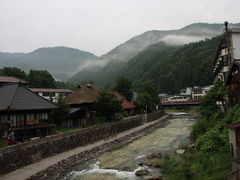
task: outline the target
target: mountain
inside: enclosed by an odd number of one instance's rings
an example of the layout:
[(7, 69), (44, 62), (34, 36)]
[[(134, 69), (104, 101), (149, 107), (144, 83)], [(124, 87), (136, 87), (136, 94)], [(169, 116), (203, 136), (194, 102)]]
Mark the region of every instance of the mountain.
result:
[(76, 49), (65, 47), (50, 47), (46, 48), (40, 48), (33, 51), (27, 54), (19, 53), (15, 54), (7, 53), (0, 53), (0, 63), (1, 61), (0, 67), (17, 67), (26, 71), (28, 71), (31, 69), (46, 70), (50, 72), (56, 79), (61, 80), (66, 80), (72, 75), (77, 72), (79, 67), (83, 64), (88, 61), (93, 61), (97, 58), (94, 54)]
[(148, 84), (153, 85), (159, 92), (166, 93), (178, 93), (180, 89), (182, 89), (191, 86), (202, 86), (212, 84), (213, 77), (212, 73), (213, 61), (215, 53), (215, 49), (219, 38), (213, 38), (185, 45), (179, 46), (171, 46), (167, 45), (163, 42), (149, 46), (149, 47), (140, 53), (134, 58), (127, 63), (120, 71), (119, 75), (127, 77), (132, 81), (135, 89), (141, 88), (144, 84)]
[[(123, 69), (127, 63), (131, 61), (136, 55), (151, 45), (161, 42), (164, 42), (166, 46), (178, 46), (192, 42), (195, 42), (216, 36), (222, 32), (223, 32), (224, 26), (225, 25), (221, 24), (195, 23), (182, 28), (178, 30), (171, 30), (157, 31), (159, 30), (148, 31), (142, 34), (131, 39), (115, 48), (108, 53), (100, 57), (95, 61), (86, 65), (83, 65), (79, 72), (69, 79), (69, 81), (76, 82), (86, 81), (93, 80), (97, 85), (104, 86), (110, 86), (114, 81), (121, 73), (121, 69)], [(229, 24), (229, 27), (233, 27), (240, 26), (240, 23), (236, 24)], [(132, 64), (127, 69), (131, 69), (136, 65)]]
[(25, 53), (10, 53), (0, 52), (0, 63), (1, 63), (5, 61), (20, 57), (21, 56), (25, 55)]

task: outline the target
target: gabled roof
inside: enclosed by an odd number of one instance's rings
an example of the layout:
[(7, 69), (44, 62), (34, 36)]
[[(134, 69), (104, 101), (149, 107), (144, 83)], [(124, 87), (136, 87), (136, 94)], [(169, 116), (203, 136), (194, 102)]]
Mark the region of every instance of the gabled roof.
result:
[(118, 100), (122, 101), (122, 108), (125, 109), (131, 109), (137, 107), (135, 105), (128, 101), (120, 94), (116, 91), (111, 90), (108, 92), (115, 94), (116, 95)]
[(65, 92), (68, 93), (72, 93), (73, 91), (69, 89), (56, 89), (42, 88), (29, 88), (31, 91), (36, 92), (57, 92), (62, 93), (60, 92), (65, 93)]
[(68, 96), (67, 95), (66, 100), (65, 98), (67, 104), (76, 105), (88, 103), (94, 103), (97, 99), (97, 97), (99, 93), (101, 90), (89, 84), (86, 85), (83, 85), (78, 89)]
[(30, 83), (26, 81), (15, 77), (1, 76), (0, 77), (0, 83), (17, 83), (28, 84)]
[(229, 66), (229, 70), (227, 74), (226, 80), (226, 84), (227, 86), (230, 82), (232, 77), (232, 72), (235, 70), (239, 69), (240, 65), (240, 59), (234, 59), (234, 60), (230, 67)]
[(34, 110), (39, 109), (37, 110), (46, 109), (50, 109), (57, 108), (57, 106), (53, 103), (49, 101), (34, 93), (25, 87), (20, 85), (19, 83), (7, 83), (9, 84), (4, 84), (0, 85), (0, 111), (7, 110)]

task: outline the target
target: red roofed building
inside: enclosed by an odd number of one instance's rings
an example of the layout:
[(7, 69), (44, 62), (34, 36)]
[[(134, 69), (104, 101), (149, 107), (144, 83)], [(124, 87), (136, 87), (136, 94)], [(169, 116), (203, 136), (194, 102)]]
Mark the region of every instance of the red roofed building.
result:
[(120, 94), (116, 91), (110, 90), (109, 91), (109, 92), (114, 94), (116, 95), (118, 100), (122, 101), (122, 106), (123, 110), (129, 114), (130, 115), (134, 114), (135, 112), (135, 110), (136, 106), (132, 103), (128, 101)]

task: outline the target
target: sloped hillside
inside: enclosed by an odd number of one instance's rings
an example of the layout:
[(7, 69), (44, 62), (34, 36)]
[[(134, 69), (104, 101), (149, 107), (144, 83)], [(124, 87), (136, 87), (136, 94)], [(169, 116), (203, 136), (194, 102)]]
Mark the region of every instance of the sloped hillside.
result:
[(205, 85), (212, 84), (213, 77), (212, 74), (212, 64), (215, 53), (215, 49), (217, 44), (217, 37), (210, 40), (206, 40), (181, 46), (169, 46), (163, 43), (159, 43), (151, 46), (137, 55), (137, 56), (128, 62), (121, 70), (119, 75), (123, 75), (131, 79), (135, 88), (138, 88), (142, 86), (142, 84), (147, 83), (153, 84), (159, 92), (170, 92), (172, 93), (179, 92), (179, 90), (188, 86)]
[(0, 63), (1, 61), (0, 67), (8, 66), (9, 67), (17, 67), (26, 71), (28, 71), (31, 69), (46, 70), (50, 72), (56, 79), (61, 80), (67, 80), (68, 78), (79, 70), (78, 68), (87, 61), (92, 61), (98, 58), (94, 54), (76, 49), (65, 47), (52, 47), (48, 48), (40, 48), (34, 51), (27, 54), (15, 54), (7, 53), (0, 55)]
[[(182, 28), (178, 30), (167, 30), (161, 31), (155, 30), (146, 32), (129, 40), (115, 48), (108, 53), (100, 57), (95, 61), (86, 65), (88, 66), (81, 67), (80, 71), (68, 80), (78, 83), (84, 81), (93, 80), (99, 85), (103, 86), (107, 86), (113, 82), (115, 78), (119, 75), (121, 67), (122, 67), (139, 53), (145, 49), (149, 46), (156, 43), (163, 42), (169, 46), (177, 46), (190, 43), (188, 42), (196, 42), (202, 40), (206, 38), (211, 38), (216, 36), (222, 32), (224, 28), (224, 24), (222, 24), (195, 23)], [(230, 24), (229, 27), (239, 27), (239, 24)]]

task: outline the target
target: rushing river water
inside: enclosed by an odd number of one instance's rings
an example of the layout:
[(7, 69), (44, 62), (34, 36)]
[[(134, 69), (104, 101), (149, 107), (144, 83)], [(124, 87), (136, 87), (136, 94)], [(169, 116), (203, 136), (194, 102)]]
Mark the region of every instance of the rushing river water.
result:
[(74, 171), (68, 175), (66, 179), (75, 180), (135, 180), (141, 179), (141, 177), (134, 176), (136, 171), (142, 168), (147, 168), (150, 172), (151, 176), (157, 173), (159, 174), (159, 170), (153, 168), (143, 167), (137, 166), (141, 162), (146, 162), (147, 160), (146, 155), (152, 153), (160, 152), (164, 154), (175, 152), (178, 146), (187, 144), (191, 143), (189, 137), (190, 137), (191, 127), (196, 119), (188, 115), (175, 113), (167, 122), (165, 122), (162, 126), (147, 134), (135, 140), (129, 144), (117, 150), (107, 152), (102, 155), (96, 160), (94, 160), (85, 166), (81, 166), (80, 170)]

